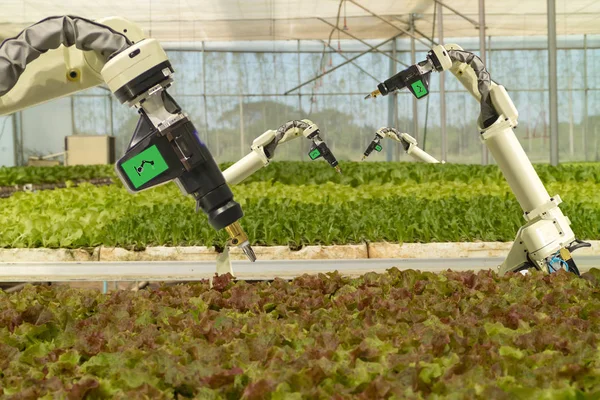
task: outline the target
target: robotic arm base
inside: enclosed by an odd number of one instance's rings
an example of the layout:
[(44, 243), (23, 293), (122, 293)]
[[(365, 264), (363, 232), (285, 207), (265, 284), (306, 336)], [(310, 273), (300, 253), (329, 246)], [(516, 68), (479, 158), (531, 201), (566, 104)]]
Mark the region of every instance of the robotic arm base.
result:
[(558, 269), (552, 264), (556, 258), (562, 258), (565, 262), (570, 259), (570, 246), (577, 241), (571, 228), (569, 219), (564, 215), (554, 199), (543, 208), (547, 211), (540, 210), (538, 214), (528, 212), (527, 216), (531, 216), (528, 222), (519, 229), (516, 238), (506, 259), (498, 268), (500, 275), (504, 275), (508, 272), (515, 272), (525, 267), (530, 268), (532, 267), (550, 274)]

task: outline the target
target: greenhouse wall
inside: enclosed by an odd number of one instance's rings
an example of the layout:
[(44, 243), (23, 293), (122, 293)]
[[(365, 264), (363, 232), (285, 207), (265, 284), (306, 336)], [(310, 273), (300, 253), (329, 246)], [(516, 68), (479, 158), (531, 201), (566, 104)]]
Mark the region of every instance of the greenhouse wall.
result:
[[(413, 102), (409, 92), (368, 101), (362, 98), (374, 89), (378, 82), (406, 67), (389, 59), (393, 52), (392, 45), (379, 47), (381, 52), (370, 52), (313, 82), (285, 95), (288, 91), (369, 49), (355, 41), (336, 40), (335, 36), (330, 49), (317, 41), (296, 41), (253, 43), (218, 43), (164, 44), (176, 72), (175, 82), (170, 92), (190, 116), (201, 135), (219, 162), (235, 161), (247, 153), (253, 139), (269, 129), (275, 129), (290, 119), (308, 118), (320, 125), (324, 138), (340, 160), (359, 160), (376, 129), (383, 126), (393, 126), (418, 138), (421, 148), (442, 159), (439, 105), (439, 75), (431, 75), (431, 96), (418, 102), (418, 132), (413, 132)], [(74, 134), (116, 135), (118, 156), (123, 153), (137, 121), (137, 112), (122, 105), (104, 88), (94, 88), (26, 110), (13, 117), (0, 118), (0, 156), (2, 165), (22, 164), (31, 156), (41, 156), (64, 151), (64, 136)], [(600, 126), (600, 73), (595, 66), (600, 60), (600, 36), (565, 36), (559, 39), (558, 67), (559, 109), (559, 154), (561, 162), (599, 161), (598, 130)], [(525, 150), (534, 162), (549, 163), (550, 148), (548, 108), (548, 64), (545, 38), (493, 38), (488, 38), (487, 64), (494, 80), (507, 88), (520, 113), (520, 124), (516, 132)], [(455, 163), (480, 163), (482, 150), (476, 127), (479, 106), (450, 74), (446, 74), (447, 161)], [(308, 141), (298, 140), (280, 148), (277, 154), (277, 160), (307, 160)], [(385, 151), (369, 158), (374, 161), (408, 160), (399, 147), (389, 144)], [(410, 41), (398, 38), (395, 42), (395, 60), (410, 65)], [(449, 38), (445, 43), (459, 43), (466, 49), (479, 52), (478, 40), (471, 38)], [(426, 48), (418, 42), (416, 60), (424, 59)]]

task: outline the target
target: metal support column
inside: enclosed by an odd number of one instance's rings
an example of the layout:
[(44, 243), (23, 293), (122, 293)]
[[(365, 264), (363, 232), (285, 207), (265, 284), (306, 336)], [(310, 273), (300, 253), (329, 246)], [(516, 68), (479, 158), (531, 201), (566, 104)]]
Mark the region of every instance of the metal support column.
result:
[[(441, 139), (441, 161), (447, 161), (447, 143), (446, 120), (446, 109), (445, 86), (445, 79), (444, 73), (439, 73), (440, 81), (440, 117)], [(443, 8), (439, 6), (438, 11), (438, 40), (441, 45), (443, 45), (444, 38), (443, 35)]]
[(75, 121), (74, 100), (74, 95), (71, 95), (70, 97), (70, 101), (71, 121), (71, 131), (72, 133), (70, 134), (74, 135), (78, 134), (77, 130), (76, 132)]
[(245, 156), (245, 142), (244, 125), (243, 104), (244, 100), (242, 96), (240, 94), (239, 98), (240, 128), (240, 154), (242, 158)]
[[(300, 40), (297, 40), (297, 53), (298, 61), (297, 65), (298, 69), (297, 73), (298, 77), (298, 85), (302, 84), (301, 83), (301, 45)], [(298, 94), (298, 109), (300, 114), (302, 114), (302, 93), (301, 89), (299, 89)]]
[(115, 137), (113, 136), (115, 135), (114, 128), (114, 123), (113, 104), (113, 98), (112, 94), (109, 94), (108, 96), (109, 108), (110, 128), (111, 136)]
[[(205, 139), (206, 146), (210, 149), (210, 143), (208, 122), (207, 99), (206, 93), (207, 89), (206, 80), (206, 63), (205, 42), (202, 40), (201, 45), (202, 53), (201, 51), (202, 63), (202, 80), (204, 111)], [(214, 157), (218, 157), (219, 145), (217, 142), (217, 146), (212, 149), (212, 153)], [(217, 140), (218, 142), (218, 135)]]
[[(397, 122), (395, 117), (397, 109), (397, 92), (394, 92), (388, 99), (388, 127), (397, 128), (396, 123)], [(386, 159), (388, 162), (393, 160), (393, 155), (395, 152), (395, 146), (387, 146), (386, 155)], [(390, 58), (389, 67), (389, 76), (394, 76), (397, 72), (396, 62)], [(395, 58), (396, 54), (397, 41), (395, 38), (392, 42), (392, 50), (393, 58)]]
[[(485, 0), (479, 0), (479, 36), (480, 54), (480, 58), (487, 67), (486, 60), (486, 40), (485, 9)], [(482, 151), (482, 165), (488, 165), (488, 150), (486, 145), (482, 143), (481, 147)]]
[[(110, 129), (110, 135), (114, 138), (115, 142), (115, 147), (118, 147), (119, 140), (115, 137), (114, 122), (113, 102), (113, 98), (112, 93), (108, 93), (108, 98), (107, 96), (109, 109)], [(126, 149), (125, 136), (121, 136), (120, 139), (122, 147), (122, 152), (117, 152), (116, 148), (114, 149), (115, 153), (114, 156), (118, 159), (121, 155), (125, 153)]]
[[(298, 85), (301, 85), (302, 77), (301, 70), (302, 72), (301, 63), (301, 44), (300, 40), (297, 40), (297, 54), (298, 60), (297, 64), (298, 72), (297, 70), (298, 81)], [(298, 154), (303, 154), (309, 151), (310, 149), (309, 145), (305, 143), (301, 139), (296, 145), (298, 149)], [(302, 105), (302, 91), (301, 87), (298, 91), (298, 112), (302, 119), (304, 116)]]
[[(398, 93), (396, 90), (393, 97), (394, 103), (393, 108), (394, 128), (399, 129), (399, 125), (398, 104), (399, 100), (398, 97)], [(393, 49), (392, 53), (394, 58), (398, 57), (397, 56), (397, 39), (395, 39), (393, 43)], [(395, 160), (399, 162), (400, 156), (400, 146), (395, 146), (396, 151), (395, 154)], [(396, 62), (394, 62), (394, 76), (398, 71), (398, 66)]]
[(551, 165), (555, 166), (559, 163), (558, 147), (559, 143), (558, 132), (558, 111), (557, 88), (557, 49), (556, 26), (556, 9), (555, 0), (547, 0), (548, 35), (548, 56), (549, 78), (549, 89), (550, 143), (550, 159)]
[(488, 36), (487, 39), (486, 57), (487, 67), (490, 68), (492, 67), (492, 41), (491, 36)]
[(12, 118), (13, 134), (13, 152), (14, 156), (13, 160), (14, 166), (18, 166), (19, 165), (18, 154), (18, 145), (19, 141), (18, 136), (18, 122), (17, 113), (13, 113), (11, 117)]
[(588, 150), (587, 152), (588, 144), (587, 146), (588, 138), (589, 127), (588, 120), (588, 95), (587, 62), (587, 35), (584, 35), (584, 47), (583, 64), (584, 94), (584, 105), (583, 116), (584, 120), (583, 127), (583, 138), (582, 142), (583, 146), (584, 160), (588, 162)]
[[(412, 114), (413, 121), (413, 125), (411, 134), (414, 135), (415, 139), (419, 142), (419, 131), (418, 108), (418, 101), (415, 96), (411, 96), (412, 98), (412, 104), (413, 116)], [(414, 37), (411, 37), (411, 65), (416, 65), (416, 45)], [(410, 19), (410, 31), (414, 36), (415, 24), (415, 18), (414, 14), (411, 14)]]
[(18, 114), (18, 127), (19, 125), (18, 132), (19, 136), (18, 145), (18, 161), (16, 161), (17, 166), (21, 166), (25, 165), (24, 158), (24, 143), (23, 120), (23, 111), (19, 111)]

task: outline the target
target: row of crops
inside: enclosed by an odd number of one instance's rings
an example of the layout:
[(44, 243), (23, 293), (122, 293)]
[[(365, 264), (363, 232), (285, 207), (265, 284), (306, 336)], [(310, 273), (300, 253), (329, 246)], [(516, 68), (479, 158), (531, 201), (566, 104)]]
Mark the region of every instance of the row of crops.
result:
[[(504, 183), (500, 170), (495, 166), (444, 164), (446, 165), (398, 162), (344, 162), (340, 165), (344, 172), (340, 175), (323, 162), (274, 162), (265, 167), (242, 183), (273, 180), (285, 184), (317, 184), (329, 182), (353, 186), (357, 186), (366, 183), (399, 183), (410, 180), (418, 183), (440, 181)], [(94, 165), (90, 166), (19, 167), (0, 167), (0, 187), (21, 184), (31, 184), (53, 183), (104, 178), (116, 178), (113, 165)], [(587, 182), (596, 184), (600, 183), (600, 163), (573, 163), (554, 166), (537, 163), (534, 167), (544, 183), (553, 182)], [(223, 170), (229, 167), (231, 162), (219, 166)]]
[[(522, 211), (496, 166), (436, 165), (405, 163), (344, 163), (342, 176), (322, 162), (306, 163), (281, 162), (272, 164), (233, 189), (246, 214), (243, 223), (253, 245), (273, 245), (344, 244), (368, 241), (411, 242), (510, 241), (523, 223)], [(102, 245), (141, 249), (150, 245), (223, 245), (227, 236), (210, 228), (203, 214), (196, 214), (193, 199), (184, 196), (173, 183), (133, 195), (129, 194), (115, 176), (111, 166), (0, 169), (0, 186), (78, 181), (100, 178), (113, 178), (115, 184), (101, 187), (83, 183), (76, 187), (30, 193), (19, 192), (0, 200), (0, 247), (89, 247)], [(570, 218), (578, 237), (589, 240), (600, 239), (600, 164), (578, 164), (557, 166), (535, 166), (551, 195), (560, 194), (564, 202), (561, 207)]]
[[(0, 397), (11, 399), (185, 399), (440, 399), (594, 399), (600, 397), (600, 270), (594, 269), (578, 278), (568, 273), (497, 276), (493, 271), (428, 273), (393, 268), (383, 274), (369, 273), (358, 278), (346, 278), (336, 272), (268, 282), (233, 282), (227, 274), (208, 282), (174, 285), (156, 284), (143, 291), (117, 291), (107, 294), (61, 286), (31, 286), (11, 295), (0, 290)], [(246, 212), (243, 222), (253, 244), (338, 244), (368, 241), (511, 241), (523, 221), (518, 204), (496, 167), (394, 163), (344, 163), (342, 176), (322, 162), (308, 163), (274, 163), (232, 190)], [(0, 200), (0, 247), (84, 247), (102, 245), (141, 248), (150, 245), (222, 245), (227, 238), (211, 229), (203, 215), (194, 213), (194, 202), (171, 183), (133, 196), (125, 190), (110, 167), (0, 168), (0, 188), (28, 184), (49, 185), (66, 183), (62, 189), (14, 193)], [(580, 239), (600, 239), (600, 163), (536, 167), (551, 194), (559, 193), (564, 201), (563, 207)], [(104, 178), (113, 179), (112, 185), (71, 184)]]
[(206, 283), (159, 287), (139, 292), (119, 291), (104, 295), (98, 292), (57, 287), (27, 287), (17, 294), (0, 293), (0, 392), (8, 399), (183, 399), (425, 399), (596, 399), (600, 397), (600, 270), (593, 269), (581, 279), (563, 271), (547, 277), (538, 272), (526, 277), (518, 274), (501, 278), (491, 272), (449, 272), (437, 274), (392, 269), (384, 274), (370, 273), (354, 280), (333, 273), (260, 283), (232, 282), (227, 275), (215, 279), (213, 288)]

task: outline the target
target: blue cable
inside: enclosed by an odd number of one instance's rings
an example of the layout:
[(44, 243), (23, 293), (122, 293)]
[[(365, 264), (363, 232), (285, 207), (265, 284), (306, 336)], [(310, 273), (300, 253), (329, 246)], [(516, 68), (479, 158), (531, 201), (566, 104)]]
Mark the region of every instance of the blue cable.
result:
[(560, 253), (558, 251), (553, 257), (548, 264), (549, 269), (552, 269), (553, 272), (557, 272), (558, 271), (554, 268), (553, 264), (557, 262), (562, 266), (564, 266), (565, 269), (568, 273), (569, 269), (568, 263), (562, 259), (563, 258), (556, 256)]

